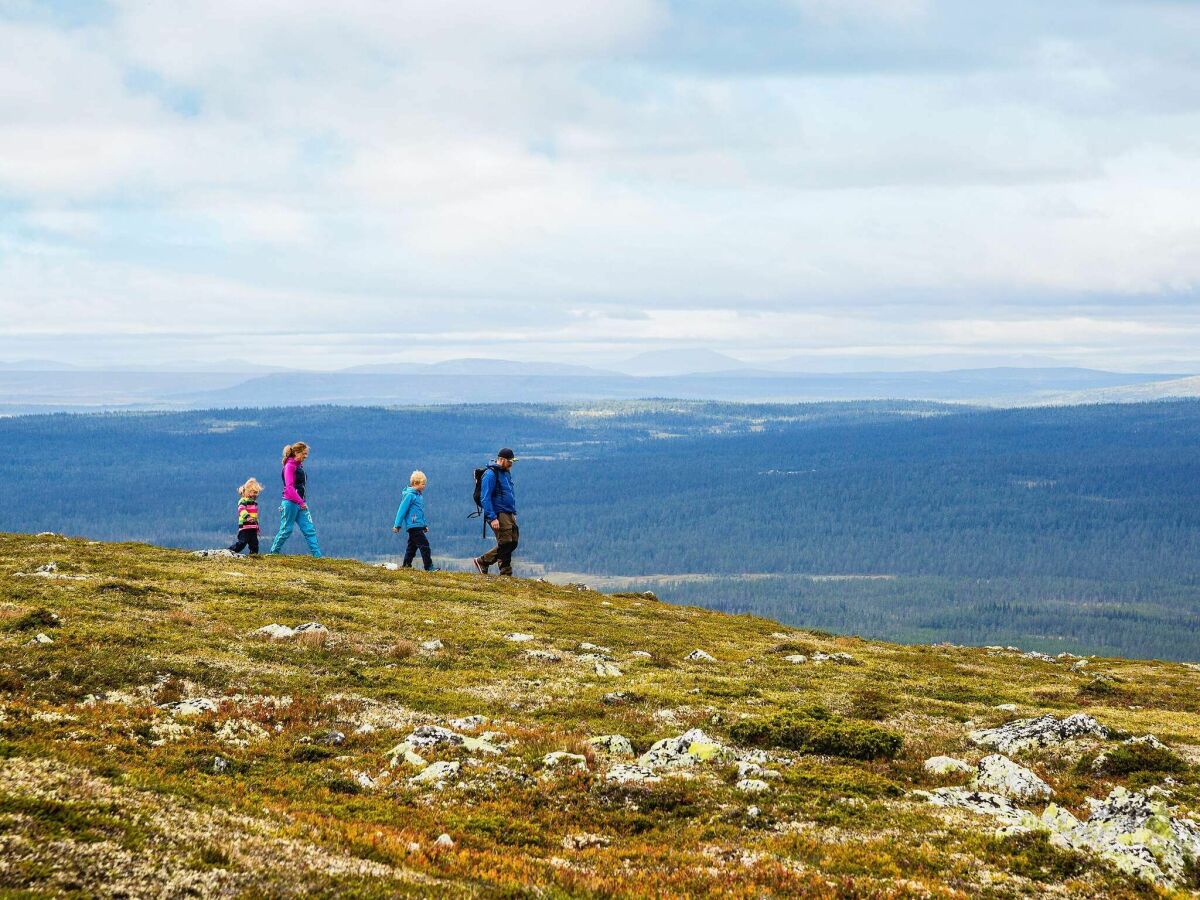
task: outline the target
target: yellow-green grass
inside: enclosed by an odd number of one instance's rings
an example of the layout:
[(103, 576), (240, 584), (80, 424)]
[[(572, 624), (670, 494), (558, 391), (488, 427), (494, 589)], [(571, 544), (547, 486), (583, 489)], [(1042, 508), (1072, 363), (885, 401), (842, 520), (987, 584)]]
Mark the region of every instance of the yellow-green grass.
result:
[[(1171, 778), (1183, 809), (1200, 807), (1200, 672), (1179, 664), (1097, 658), (1083, 669), (977, 648), (903, 646), (792, 629), (767, 620), (663, 604), (637, 595), (606, 596), (537, 582), (377, 568), (350, 560), (200, 558), (142, 545), (5, 535), (0, 544), (0, 891), (87, 896), (118, 890), (149, 897), (169, 878), (178, 889), (234, 896), (322, 894), (349, 896), (1038, 896), (1049, 890), (1076, 896), (1154, 896), (1156, 890), (1092, 857), (1058, 850), (1038, 838), (998, 840), (993, 821), (930, 807), (911, 792), (957, 782), (926, 775), (921, 762), (937, 754), (980, 759), (966, 733), (1022, 715), (1088, 713), (1121, 732), (1158, 735), (1189, 763)], [(846, 728), (882, 729), (903, 738), (895, 759), (853, 760), (784, 752), (772, 791), (751, 797), (735, 789), (736, 768), (717, 761), (651, 786), (617, 786), (602, 777), (613, 761), (587, 747), (586, 738), (619, 732), (639, 751), (695, 726), (727, 744), (735, 725), (818, 706)], [(386, 753), (415, 726), (476, 713), (508, 737), (502, 755), (474, 764), (451, 748), (423, 755), (465, 762), (461, 779), (440, 791), (408, 784), (414, 768), (390, 769)], [(1103, 797), (1116, 783), (1142, 787), (1164, 776), (1136, 771), (1100, 777), (1078, 761), (1087, 747), (1021, 757), (1055, 787), (1060, 802), (1083, 816), (1085, 796)], [(231, 697), (216, 712), (177, 721), (195, 730), (155, 746), (172, 715), (157, 706), (188, 696)], [(252, 631), (273, 621), (293, 626), (314, 619), (330, 629), (325, 644), (263, 641)], [(541, 757), (554, 749), (584, 753), (590, 771), (562, 776), (543, 772)], [(581, 641), (611, 647), (620, 677), (598, 677), (591, 663), (574, 659)], [(228, 720), (249, 720), (270, 735), (245, 747), (230, 746), (217, 735)], [(842, 652), (854, 663), (788, 663), (786, 655)], [(50, 561), (77, 580), (21, 577)], [(530, 648), (558, 651), (561, 663), (529, 659)], [(438, 638), (440, 652), (414, 652), (413, 644)], [(684, 661), (695, 648), (707, 651), (716, 662)], [(321, 743), (331, 729), (345, 732), (344, 744)], [(355, 779), (388, 772), (371, 790)], [(526, 644), (505, 640), (514, 631), (535, 636)], [(434, 843), (445, 832), (456, 842), (448, 849)], [(379, 726), (371, 733), (354, 732), (363, 720)], [(29, 644), (40, 630), (53, 644)]]

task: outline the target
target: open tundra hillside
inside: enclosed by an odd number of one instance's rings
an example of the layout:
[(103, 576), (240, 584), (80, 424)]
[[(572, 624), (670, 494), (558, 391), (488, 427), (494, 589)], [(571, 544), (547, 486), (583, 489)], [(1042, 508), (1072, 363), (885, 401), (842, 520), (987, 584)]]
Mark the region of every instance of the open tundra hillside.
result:
[(535, 581), (392, 570), (349, 560), (204, 556), (150, 546), (73, 540), (48, 535), (0, 536), (0, 892), (15, 896), (740, 896), (841, 897), (1184, 896), (1200, 887), (1200, 669), (1185, 664), (1047, 655), (1000, 647), (903, 646), (781, 626), (765, 619), (665, 604), (646, 594), (602, 594)]

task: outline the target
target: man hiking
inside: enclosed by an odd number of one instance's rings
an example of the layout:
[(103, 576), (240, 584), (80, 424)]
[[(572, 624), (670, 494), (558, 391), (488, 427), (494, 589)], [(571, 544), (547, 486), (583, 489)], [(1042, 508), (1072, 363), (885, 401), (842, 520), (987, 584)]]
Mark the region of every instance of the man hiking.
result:
[(475, 568), (480, 574), (487, 574), (491, 565), (498, 565), (500, 576), (512, 576), (511, 558), (519, 543), (519, 533), (516, 504), (511, 470), (516, 458), (512, 449), (502, 448), (497, 454), (494, 464), (488, 466), (484, 472), (480, 484), (480, 501), (482, 505), (484, 518), (494, 532), (497, 543), (493, 549), (472, 561)]

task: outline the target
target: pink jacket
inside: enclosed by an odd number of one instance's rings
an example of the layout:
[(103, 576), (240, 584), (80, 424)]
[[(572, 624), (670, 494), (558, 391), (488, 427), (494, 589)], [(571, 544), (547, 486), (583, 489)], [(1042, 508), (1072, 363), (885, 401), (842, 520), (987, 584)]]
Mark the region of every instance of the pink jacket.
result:
[(290, 458), (284, 463), (283, 474), (283, 499), (295, 503), (303, 508), (307, 507), (305, 500), (296, 489), (296, 471), (300, 464), (294, 458)]

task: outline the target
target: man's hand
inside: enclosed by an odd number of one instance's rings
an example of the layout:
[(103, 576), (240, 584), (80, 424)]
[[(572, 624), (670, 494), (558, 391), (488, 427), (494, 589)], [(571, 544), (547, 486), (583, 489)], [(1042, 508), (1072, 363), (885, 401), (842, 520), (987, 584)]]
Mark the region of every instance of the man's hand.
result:
[(397, 533), (401, 530), (399, 526), (394, 526), (392, 530), (394, 532), (392, 533)]
[(489, 523), (490, 527), (495, 531), (499, 531), (498, 530), (500, 526), (500, 522), (498, 518), (493, 520)]

